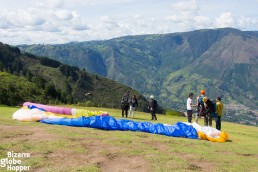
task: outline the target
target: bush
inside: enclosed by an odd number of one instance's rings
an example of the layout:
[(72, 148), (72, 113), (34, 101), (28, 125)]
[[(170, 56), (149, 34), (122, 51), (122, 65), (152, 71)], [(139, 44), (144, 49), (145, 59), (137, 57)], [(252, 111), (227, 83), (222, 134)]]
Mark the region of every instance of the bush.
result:
[(174, 111), (170, 109), (166, 110), (166, 111), (165, 115), (172, 116), (180, 116), (180, 113), (176, 111)]
[(85, 104), (86, 107), (94, 107), (96, 105), (94, 103), (90, 101), (86, 101)]
[(84, 102), (79, 102), (78, 101), (77, 106), (92, 107), (95, 107), (96, 105), (91, 101), (88, 101)]

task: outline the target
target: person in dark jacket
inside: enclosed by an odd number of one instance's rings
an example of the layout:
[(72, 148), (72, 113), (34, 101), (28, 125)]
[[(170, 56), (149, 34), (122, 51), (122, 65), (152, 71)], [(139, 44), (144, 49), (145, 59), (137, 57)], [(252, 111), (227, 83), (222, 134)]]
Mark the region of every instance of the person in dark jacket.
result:
[(134, 112), (135, 110), (138, 106), (138, 101), (136, 97), (136, 95), (132, 96), (132, 98), (130, 100), (130, 106), (129, 117), (131, 115), (132, 118), (134, 118)]
[(214, 105), (211, 100), (208, 99), (208, 97), (204, 97), (203, 99), (204, 105), (203, 114), (204, 112), (204, 125), (207, 126), (208, 126), (212, 127), (212, 115), (211, 115), (214, 111), (215, 113), (215, 109)]
[(128, 117), (129, 102), (129, 93), (125, 93), (122, 98), (121, 103), (122, 112), (122, 116), (123, 118), (125, 114), (126, 118)]
[(157, 108), (157, 102), (158, 101), (154, 100), (154, 96), (152, 94), (150, 97), (149, 107), (152, 119), (151, 117), (151, 120), (157, 120), (156, 114)]

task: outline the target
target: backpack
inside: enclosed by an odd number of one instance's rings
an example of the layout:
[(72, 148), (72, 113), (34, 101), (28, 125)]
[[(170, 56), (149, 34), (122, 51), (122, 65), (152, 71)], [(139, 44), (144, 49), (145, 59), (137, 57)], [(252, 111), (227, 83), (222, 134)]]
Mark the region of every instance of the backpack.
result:
[(128, 95), (124, 95), (122, 99), (122, 104), (129, 104), (129, 96)]
[(216, 112), (216, 104), (214, 104), (211, 100), (211, 105), (212, 103), (211, 109), (210, 107), (211, 112)]
[(153, 104), (154, 109), (157, 109), (158, 105), (156, 100), (152, 100), (154, 101), (154, 106)]
[(214, 103), (210, 100), (208, 99), (206, 103), (207, 103), (208, 107), (210, 112), (215, 112), (216, 111)]
[(130, 105), (133, 107), (138, 107), (138, 103), (136, 98), (132, 98), (130, 101)]
[(203, 96), (199, 96), (198, 103), (198, 108), (203, 102)]
[(199, 112), (200, 110), (200, 109), (203, 104), (203, 96), (199, 96), (198, 100), (197, 109)]

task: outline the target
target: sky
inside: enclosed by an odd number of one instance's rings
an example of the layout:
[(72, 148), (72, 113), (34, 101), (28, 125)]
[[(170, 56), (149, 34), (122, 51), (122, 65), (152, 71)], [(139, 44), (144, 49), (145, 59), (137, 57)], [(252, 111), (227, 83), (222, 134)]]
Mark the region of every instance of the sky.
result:
[(155, 34), (160, 34), (180, 32), (184, 32), (201, 29), (208, 29), (230, 27), (246, 31), (258, 31), (258, 0), (0, 0), (0, 42), (12, 45), (27, 44), (61, 44), (71, 42), (78, 42), (94, 40), (103, 40), (130, 35)]

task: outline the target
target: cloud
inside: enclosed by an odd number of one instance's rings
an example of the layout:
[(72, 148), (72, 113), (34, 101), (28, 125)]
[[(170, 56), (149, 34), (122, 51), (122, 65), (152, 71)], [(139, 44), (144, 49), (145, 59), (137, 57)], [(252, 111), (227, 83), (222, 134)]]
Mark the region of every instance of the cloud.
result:
[(239, 27), (244, 29), (251, 26), (257, 26), (258, 22), (258, 20), (252, 19), (248, 17), (242, 16), (241, 16), (238, 21), (238, 25)]
[(198, 15), (200, 16), (195, 16), (194, 19), (194, 24), (195, 28), (199, 29), (206, 28), (210, 28), (212, 25), (212, 21), (209, 17), (205, 16), (202, 16)]
[(0, 29), (7, 29), (11, 27), (12, 25), (13, 24), (9, 22), (11, 21), (8, 21), (5, 17), (1, 16), (0, 17)]
[[(0, 11), (0, 29), (17, 28), (24, 28), (29, 31), (59, 32), (61, 32), (65, 27), (76, 30), (84, 30), (88, 28), (85, 20), (81, 18), (77, 11), (70, 11), (65, 9), (61, 9), (64, 2), (60, 0), (54, 1), (46, 1), (46, 4), (36, 3), (36, 5), (26, 9), (8, 10), (4, 9)], [(17, 30), (8, 30), (11, 32), (15, 32)]]
[(186, 31), (195, 29), (210, 28), (215, 28), (232, 27), (240, 29), (245, 29), (251, 27), (252, 27), (258, 24), (257, 20), (247, 17), (243, 15), (240, 16), (234, 15), (230, 12), (222, 12), (216, 17), (207, 16), (199, 14), (201, 10), (200, 6), (196, 0), (190, 0), (188, 1), (181, 1), (171, 5), (171, 15), (166, 16), (165, 15), (164, 20), (170, 22), (175, 25), (182, 30)]
[(86, 25), (82, 24), (78, 24), (74, 26), (71, 28), (74, 30), (80, 31), (83, 30), (87, 30), (90, 28)]
[(72, 26), (71, 28), (74, 30), (81, 31), (85, 30), (89, 30), (90, 29), (86, 21), (85, 20), (78, 17), (74, 18), (71, 22), (70, 20), (71, 27)]
[(34, 26), (41, 25), (45, 22), (45, 19), (40, 16), (38, 16), (35, 14), (29, 11), (20, 10), (14, 11), (9, 12), (5, 10), (4, 9), (0, 15), (1, 21), (3, 21), (3, 25), (7, 28), (14, 27)]
[[(164, 19), (174, 23), (191, 23), (194, 21), (194, 17), (197, 17), (197, 21), (198, 19), (198, 15), (199, 7), (198, 3), (194, 0), (189, 0), (191, 1), (184, 1), (178, 2), (175, 4), (171, 5), (171, 12), (175, 14), (168, 16), (164, 17)], [(199, 20), (201, 17), (200, 15)]]
[(25, 10), (4, 11), (0, 11), (0, 32), (1, 42), (8, 43), (14, 45), (20, 44), (45, 43), (63, 43), (73, 41), (84, 41), (89, 38), (88, 33), (89, 28), (85, 19), (81, 18), (77, 11), (71, 11), (64, 9), (54, 9), (30, 7), (32, 8)]
[[(103, 39), (108, 39), (121, 36), (130, 35), (165, 33), (188, 31), (198, 29), (220, 27), (233, 27), (245, 30), (249, 28), (258, 28), (257, 16), (255, 12), (240, 14), (231, 9), (232, 5), (225, 3), (223, 7), (219, 4), (209, 6), (210, 3), (196, 0), (159, 1), (155, 0), (147, 1), (124, 0), (123, 2), (116, 0), (108, 0), (104, 1), (96, 0), (75, 0), (71, 1), (65, 0), (52, 0), (38, 1), (28, 0), (22, 4), (17, 0), (10, 0), (13, 4), (3, 6), (9, 2), (0, 2), (0, 34), (1, 40), (11, 44), (38, 43), (63, 43), (71, 41), (81, 41)], [(238, 2), (235, 7), (239, 8)]]
[(236, 22), (234, 18), (230, 12), (226, 12), (222, 13), (219, 17), (216, 18), (216, 25), (219, 27), (226, 27), (235, 26), (236, 24)]
[(115, 20), (116, 19), (113, 19), (108, 16), (101, 16), (100, 18), (101, 24), (104, 28), (105, 26), (105, 29), (112, 29), (120, 26), (119, 25)]
[(55, 8), (53, 9), (59, 8), (63, 8), (64, 6), (64, 0), (46, 0), (44, 1), (37, 1), (35, 2), (35, 6), (39, 8)]
[(56, 15), (57, 19), (62, 20), (70, 20), (74, 17), (73, 16), (72, 12), (70, 12), (66, 10), (62, 10), (64, 9), (60, 10), (57, 10), (55, 13), (55, 17)]
[(197, 0), (190, 0), (188, 1), (184, 1), (178, 2), (172, 5), (171, 6), (173, 10), (186, 11), (197, 11), (199, 10), (199, 6), (197, 2), (195, 1)]
[(225, 12), (221, 14), (220, 15), (220, 16), (216, 18), (214, 26), (217, 27), (233, 27), (241, 29), (245, 29), (249, 27), (257, 25), (258, 21), (254, 19), (248, 18), (250, 17), (245, 17), (244, 15), (240, 16), (235, 16), (231, 13), (229, 12)]

